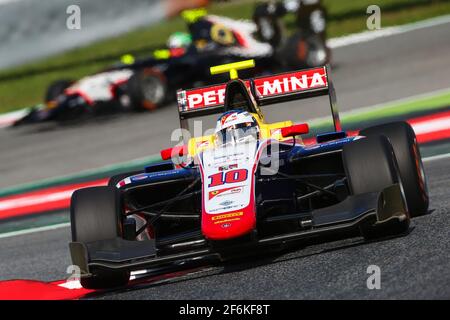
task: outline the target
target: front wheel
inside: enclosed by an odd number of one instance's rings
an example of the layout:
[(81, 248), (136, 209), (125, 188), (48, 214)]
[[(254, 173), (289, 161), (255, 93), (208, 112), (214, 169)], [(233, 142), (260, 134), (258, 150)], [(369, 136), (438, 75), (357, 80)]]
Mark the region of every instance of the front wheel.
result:
[[(354, 141), (344, 146), (343, 151), (343, 162), (349, 188), (350, 194), (355, 195), (371, 192), (379, 192), (385, 188), (397, 183), (402, 184), (394, 153), (390, 144), (387, 138), (383, 136), (376, 136)], [(361, 233), (365, 239), (373, 239), (396, 235), (405, 233), (409, 228), (410, 218), (407, 213), (402, 219), (392, 220), (379, 225), (376, 224), (364, 225), (360, 228)]]
[[(71, 216), (71, 229), (73, 241), (86, 243), (90, 242), (113, 239), (121, 236), (122, 228), (122, 210), (120, 194), (114, 187), (108, 186), (94, 187), (76, 190), (72, 195), (70, 212)], [(91, 270), (92, 276), (87, 278), (83, 277), (80, 280), (82, 287), (90, 289), (103, 289), (123, 286), (128, 283), (130, 275), (129, 271), (113, 271), (101, 269)]]
[(412, 217), (420, 216), (428, 212), (429, 200), (427, 184), (421, 156), (415, 133), (411, 126), (405, 122), (393, 122), (391, 123), (383, 124), (365, 129), (360, 132), (361, 135), (370, 137), (380, 135), (387, 137), (392, 145), (397, 160), (402, 181), (403, 181), (407, 203)]

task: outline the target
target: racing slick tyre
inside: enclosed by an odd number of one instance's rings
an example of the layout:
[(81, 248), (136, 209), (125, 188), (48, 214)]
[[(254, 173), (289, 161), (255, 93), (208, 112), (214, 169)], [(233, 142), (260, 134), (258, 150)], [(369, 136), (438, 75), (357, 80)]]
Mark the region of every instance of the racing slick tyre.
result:
[(269, 12), (269, 6), (266, 4), (259, 4), (255, 9), (253, 16), (253, 20), (257, 27), (257, 35), (260, 40), (268, 43), (274, 47), (278, 46), (283, 38), (282, 29), (276, 12)]
[[(374, 136), (354, 141), (348, 144), (343, 147), (343, 162), (345, 171), (347, 178), (350, 194), (356, 195), (371, 192), (378, 192), (387, 187), (393, 184), (402, 183), (393, 149), (386, 137), (382, 136)], [(378, 225), (370, 224), (360, 226), (360, 231), (364, 238), (368, 240), (401, 234), (405, 233), (409, 228), (410, 218), (407, 214), (406, 219), (400, 220), (392, 220), (385, 224)]]
[(56, 100), (56, 98), (63, 93), (65, 89), (66, 89), (72, 85), (73, 81), (63, 79), (65, 80), (59, 80), (52, 83), (51, 83), (46, 92), (45, 98), (45, 102), (48, 103)]
[(281, 61), (286, 64), (286, 67), (291, 68), (317, 67), (329, 63), (330, 59), (330, 51), (327, 47), (323, 39), (318, 35), (300, 31), (290, 36), (280, 53)]
[[(121, 237), (121, 200), (119, 192), (113, 187), (107, 186), (80, 189), (74, 192), (72, 196), (70, 213), (71, 217), (71, 223), (72, 241), (85, 243)], [(100, 269), (91, 270), (92, 276), (87, 278), (83, 277), (80, 280), (82, 287), (90, 289), (103, 289), (123, 286), (128, 283), (130, 275), (129, 271), (112, 271)]]
[(404, 188), (405, 195), (411, 217), (416, 217), (427, 213), (429, 204), (428, 189), (421, 156), (414, 131), (408, 123), (399, 121), (380, 125), (368, 128), (361, 131), (359, 135), (368, 136), (384, 135), (388, 138), (394, 150)]
[(167, 84), (165, 76), (161, 73), (153, 69), (146, 69), (137, 72), (127, 81), (126, 91), (130, 99), (131, 104), (134, 109), (138, 111), (145, 110), (153, 110), (162, 105), (166, 101), (167, 95)]

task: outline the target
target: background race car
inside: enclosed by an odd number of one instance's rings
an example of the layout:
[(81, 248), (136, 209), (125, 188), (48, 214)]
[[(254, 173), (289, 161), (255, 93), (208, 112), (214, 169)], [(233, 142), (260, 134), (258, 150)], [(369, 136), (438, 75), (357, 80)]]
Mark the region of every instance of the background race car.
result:
[[(247, 77), (283, 70), (322, 65), (330, 61), (330, 51), (325, 44), (325, 9), (319, 4), (302, 4), (298, 6), (286, 6), (285, 2), (259, 4), (255, 8), (252, 21), (236, 20), (214, 15), (208, 15), (204, 9), (189, 10), (182, 13), (190, 33), (177, 33), (168, 40), (168, 48), (154, 51), (150, 58), (138, 60), (129, 55), (124, 56), (121, 63), (102, 72), (76, 81), (58, 80), (49, 87), (46, 94), (45, 106), (32, 108), (29, 113), (13, 124), (18, 125), (49, 120), (71, 120), (85, 115), (100, 114), (107, 112), (136, 110), (152, 110), (175, 99), (175, 91), (181, 87), (224, 82), (222, 77), (211, 77), (208, 70), (210, 65), (226, 63), (244, 58), (254, 58), (259, 67), (243, 75)], [(288, 13), (295, 13), (298, 29), (293, 35), (288, 36), (284, 33), (281, 18)]]

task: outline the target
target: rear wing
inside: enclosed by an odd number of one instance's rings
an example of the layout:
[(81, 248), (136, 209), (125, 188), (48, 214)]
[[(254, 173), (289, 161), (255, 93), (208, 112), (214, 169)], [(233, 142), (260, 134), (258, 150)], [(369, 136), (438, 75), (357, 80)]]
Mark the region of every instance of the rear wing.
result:
[[(296, 100), (318, 96), (328, 95), (335, 128), (336, 131), (341, 131), (341, 127), (337, 108), (335, 91), (328, 73), (328, 66), (320, 67), (278, 74), (271, 76), (256, 77), (252, 79), (244, 80), (245, 84), (254, 97), (259, 106), (273, 104), (281, 102)], [(190, 118), (225, 112), (224, 107), (226, 84), (220, 84), (211, 86), (185, 90), (178, 90), (177, 95), (179, 114), (182, 128), (187, 128), (186, 120)]]

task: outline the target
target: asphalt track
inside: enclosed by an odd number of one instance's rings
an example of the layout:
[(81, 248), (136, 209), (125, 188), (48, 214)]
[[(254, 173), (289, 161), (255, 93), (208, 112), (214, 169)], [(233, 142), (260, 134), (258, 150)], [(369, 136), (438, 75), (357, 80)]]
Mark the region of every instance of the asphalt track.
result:
[[(131, 114), (113, 118), (99, 119), (75, 126), (59, 127), (49, 124), (44, 124), (16, 129), (0, 129), (0, 136), (0, 188), (51, 177), (74, 173), (84, 170), (146, 156), (157, 152), (174, 144), (170, 139), (172, 131), (179, 126), (176, 108), (173, 104), (151, 113)], [(333, 74), (340, 110), (349, 110), (450, 87), (450, 43), (447, 38), (450, 33), (450, 23), (445, 24), (339, 48), (333, 50)], [(326, 98), (317, 98), (316, 101), (298, 102), (275, 108), (267, 107), (268, 120), (283, 120), (292, 118), (296, 120), (312, 118), (329, 114)]]
[[(430, 214), (412, 220), (409, 234), (401, 237), (368, 243), (364, 243), (359, 237), (325, 243), (317, 243), (307, 247), (286, 252), (281, 255), (272, 255), (226, 265), (206, 268), (193, 274), (172, 279), (156, 285), (149, 284), (95, 296), (102, 299), (302, 299), (450, 299), (450, 253), (448, 249), (450, 245), (450, 201), (448, 197), (450, 182), (449, 157), (425, 163), (425, 170), (428, 177), (431, 199)], [(0, 239), (0, 279), (36, 279), (46, 281), (66, 278), (65, 270), (70, 263), (67, 243), (69, 239), (69, 227), (57, 230)], [(371, 265), (377, 265), (381, 270), (381, 290), (369, 290), (366, 285), (368, 275), (367, 268)]]
[[(449, 249), (450, 214), (449, 191), (450, 181), (449, 158), (426, 162), (425, 169), (428, 176), (431, 199), (430, 214), (413, 220), (409, 236), (364, 244), (359, 237), (314, 245), (275, 256), (235, 263), (222, 267), (215, 267), (156, 286), (149, 285), (103, 295), (97, 298), (116, 299), (262, 299), (395, 298), (450, 298), (450, 254)], [(176, 109), (170, 106), (150, 114), (143, 114), (88, 123), (80, 127), (59, 128), (54, 132), (47, 126), (0, 131), (0, 145), (2, 152), (0, 156), (1, 187), (126, 160), (151, 154), (170, 144), (170, 132), (177, 127)], [(341, 110), (348, 110), (434, 90), (450, 87), (450, 44), (447, 40), (450, 24), (440, 26), (336, 49), (334, 53), (334, 77)], [(65, 270), (70, 263), (68, 248), (69, 228), (0, 239), (0, 280), (17, 278), (47, 281), (66, 278)], [(368, 275), (366, 271), (369, 264), (381, 267), (381, 290), (368, 290), (366, 286)], [(291, 118), (293, 104), (284, 109), (277, 110), (273, 118)], [(312, 103), (308, 110), (310, 118), (323, 115), (318, 103)]]

